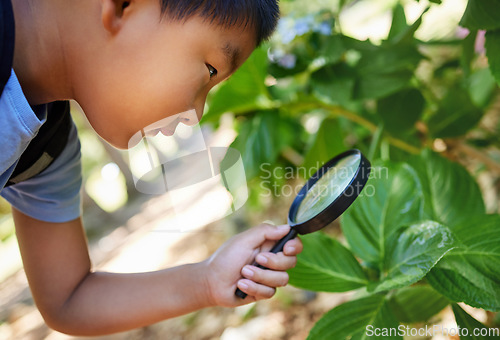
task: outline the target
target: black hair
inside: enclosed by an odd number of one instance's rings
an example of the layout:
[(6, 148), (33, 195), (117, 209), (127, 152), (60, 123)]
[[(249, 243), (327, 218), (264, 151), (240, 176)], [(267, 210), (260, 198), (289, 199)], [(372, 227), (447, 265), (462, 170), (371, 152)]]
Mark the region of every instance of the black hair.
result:
[(193, 16), (198, 15), (211, 22), (228, 28), (240, 25), (254, 27), (256, 34), (256, 44), (259, 45), (263, 41), (267, 40), (275, 30), (279, 16), (279, 11), (278, 0), (175, 0), (160, 0), (162, 15), (174, 20), (187, 20)]

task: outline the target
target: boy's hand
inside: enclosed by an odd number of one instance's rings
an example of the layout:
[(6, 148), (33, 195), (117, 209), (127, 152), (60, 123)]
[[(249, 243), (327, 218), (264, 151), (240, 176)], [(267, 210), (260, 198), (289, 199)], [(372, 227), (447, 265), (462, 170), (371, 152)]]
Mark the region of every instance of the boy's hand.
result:
[[(286, 286), (289, 278), (286, 270), (294, 267), (296, 263), (296, 255), (302, 251), (302, 244), (299, 238), (292, 239), (286, 243), (282, 252), (275, 254), (269, 252), (275, 243), (289, 232), (290, 228), (288, 225), (274, 226), (262, 224), (235, 236), (224, 244), (205, 262), (208, 297), (211, 305), (232, 307), (272, 297), (276, 291), (275, 287)], [(234, 295), (237, 287), (248, 295), (244, 300)], [(261, 269), (251, 265), (255, 261), (269, 269)]]

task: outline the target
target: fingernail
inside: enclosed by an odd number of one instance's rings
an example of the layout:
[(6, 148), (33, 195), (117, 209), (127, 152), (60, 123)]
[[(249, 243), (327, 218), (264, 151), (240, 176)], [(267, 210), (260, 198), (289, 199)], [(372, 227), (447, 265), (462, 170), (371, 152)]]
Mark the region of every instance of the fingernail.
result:
[(260, 254), (258, 255), (257, 255), (256, 259), (258, 263), (262, 264), (266, 264), (268, 261), (268, 259), (264, 256)]
[(253, 277), (254, 273), (253, 271), (246, 267), (245, 266), (242, 270), (242, 272), (243, 276), (248, 277)]
[(245, 283), (241, 281), (238, 282), (238, 287), (241, 289), (247, 289), (248, 287), (249, 286)]
[(279, 230), (286, 230), (290, 227), (287, 225), (281, 225), (277, 227)]
[(291, 254), (293, 254), (295, 251), (295, 247), (291, 246), (289, 247), (287, 247), (287, 252)]

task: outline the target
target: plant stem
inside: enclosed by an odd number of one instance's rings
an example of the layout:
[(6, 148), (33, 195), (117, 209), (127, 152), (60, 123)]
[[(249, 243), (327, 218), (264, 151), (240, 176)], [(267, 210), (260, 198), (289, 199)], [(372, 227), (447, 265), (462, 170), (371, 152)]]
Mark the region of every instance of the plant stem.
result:
[(369, 149), (368, 155), (368, 159), (374, 159), (375, 154), (377, 149), (379, 148), (382, 138), (381, 139), (384, 130), (384, 126), (382, 122), (375, 132), (372, 139), (372, 142)]
[(303, 163), (304, 159), (304, 157), (299, 153), (292, 148), (290, 147), (286, 147), (282, 150), (281, 154), (284, 158), (294, 165), (298, 167), (299, 166)]
[[(339, 106), (327, 104), (319, 101), (310, 102), (292, 103), (281, 106), (294, 111), (304, 111), (318, 109), (323, 109), (336, 116), (340, 116), (345, 118), (367, 128), (371, 132), (375, 134), (378, 128), (376, 125), (364, 118), (351, 111), (345, 109)], [(420, 150), (419, 148), (409, 144), (404, 141), (389, 135), (385, 132), (385, 137), (389, 142), (389, 143), (398, 148), (412, 154), (419, 154)]]

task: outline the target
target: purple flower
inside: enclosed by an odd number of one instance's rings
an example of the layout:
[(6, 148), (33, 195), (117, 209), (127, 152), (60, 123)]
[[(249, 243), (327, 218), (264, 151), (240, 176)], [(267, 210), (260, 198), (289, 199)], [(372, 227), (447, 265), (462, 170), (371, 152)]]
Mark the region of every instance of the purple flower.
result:
[(331, 35), (332, 28), (329, 21), (324, 21), (320, 23), (315, 25), (314, 30), (314, 31), (324, 35)]
[(477, 34), (475, 42), (475, 52), (478, 54), (483, 54), (485, 51), (485, 35), (486, 31), (482, 30), (481, 30), (477, 32)]
[(283, 57), (278, 60), (278, 64), (284, 68), (289, 69), (291, 69), (295, 67), (296, 63), (296, 56), (292, 54), (285, 54)]

